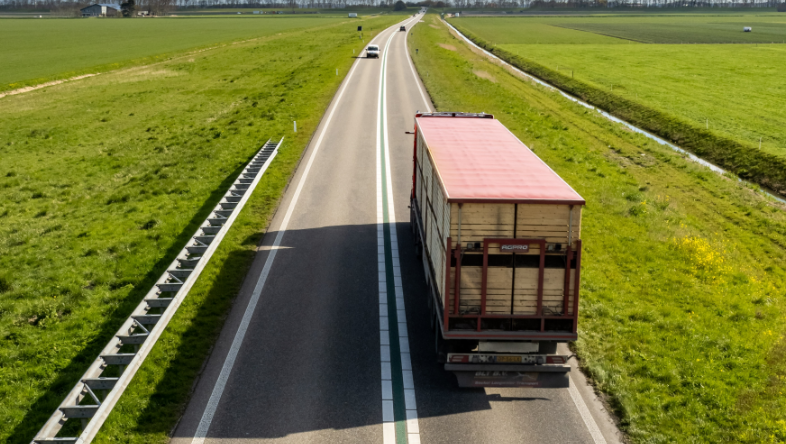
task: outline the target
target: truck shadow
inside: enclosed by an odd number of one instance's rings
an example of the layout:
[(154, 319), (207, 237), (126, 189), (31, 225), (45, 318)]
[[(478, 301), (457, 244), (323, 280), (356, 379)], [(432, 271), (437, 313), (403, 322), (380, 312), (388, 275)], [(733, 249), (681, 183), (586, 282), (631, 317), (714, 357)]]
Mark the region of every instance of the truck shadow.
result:
[[(287, 230), (276, 256), (207, 435), (214, 439), (296, 438), (297, 434), (326, 431), (325, 439), (340, 430), (354, 429), (351, 436), (359, 442), (373, 441), (382, 428), (372, 427), (382, 424), (378, 278), (376, 224), (366, 224)], [(421, 262), (416, 259), (408, 223), (397, 223), (397, 227), (419, 418), (425, 421), (431, 418), (451, 417), (461, 421), (463, 415), (492, 410), (491, 402), (501, 402), (505, 405), (552, 404), (549, 390), (523, 389), (495, 389), (493, 395), (482, 389), (460, 389), (452, 374), (446, 372), (436, 360), (426, 301), (427, 290)], [(253, 289), (270, 251), (269, 246), (278, 233), (269, 231), (261, 241), (262, 247), (243, 285), (180, 422), (173, 435), (173, 444), (191, 442)], [(188, 341), (183, 341), (177, 356), (156, 390), (166, 393), (168, 378), (191, 377), (194, 365), (188, 361)], [(144, 433), (170, 433), (155, 419), (161, 400), (153, 401), (138, 423), (159, 424), (145, 427)], [(231, 260), (220, 273), (233, 273)]]

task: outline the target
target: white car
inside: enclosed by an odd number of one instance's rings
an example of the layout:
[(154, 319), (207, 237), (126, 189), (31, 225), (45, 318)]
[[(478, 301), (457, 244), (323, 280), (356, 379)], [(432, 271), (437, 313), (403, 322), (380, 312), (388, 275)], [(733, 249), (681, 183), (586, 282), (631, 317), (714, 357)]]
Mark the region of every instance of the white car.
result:
[(366, 57), (368, 58), (375, 57), (373, 58), (378, 58), (380, 54), (379, 46), (375, 45), (369, 45), (366, 50)]

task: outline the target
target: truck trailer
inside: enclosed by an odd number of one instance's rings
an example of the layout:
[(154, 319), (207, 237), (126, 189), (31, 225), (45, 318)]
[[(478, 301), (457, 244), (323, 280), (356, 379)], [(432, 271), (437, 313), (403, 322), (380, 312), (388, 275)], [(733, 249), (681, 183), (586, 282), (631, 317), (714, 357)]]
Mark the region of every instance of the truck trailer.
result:
[(580, 222), (584, 199), (492, 115), (467, 113), (420, 113), (415, 116), (415, 134), (411, 199), (411, 222), (418, 254), (422, 259), (429, 290), (428, 301), (437, 355), (445, 370), (456, 374), (460, 387), (567, 387), (569, 383), (568, 356), (557, 354), (557, 343), (577, 340), (581, 255)]

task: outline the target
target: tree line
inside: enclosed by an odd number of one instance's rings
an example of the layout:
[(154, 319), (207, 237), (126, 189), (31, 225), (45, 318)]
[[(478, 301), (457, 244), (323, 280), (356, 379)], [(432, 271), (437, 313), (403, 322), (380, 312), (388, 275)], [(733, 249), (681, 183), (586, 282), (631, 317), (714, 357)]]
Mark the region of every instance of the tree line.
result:
[[(462, 9), (495, 9), (508, 10), (522, 8), (556, 9), (565, 8), (676, 8), (715, 7), (777, 7), (779, 11), (786, 12), (786, 0), (443, 0), (437, 1), (427, 0), (419, 2), (406, 1), (405, 6)], [(100, 2), (122, 2), (131, 15), (135, 11), (148, 11), (154, 15), (163, 15), (174, 10), (181, 10), (215, 8), (250, 8), (299, 9), (306, 8), (319, 9), (375, 7), (394, 8), (401, 0), (100, 0)], [(63, 15), (78, 15), (79, 10), (99, 1), (75, 0), (0, 0), (0, 10), (17, 10), (48, 11)]]

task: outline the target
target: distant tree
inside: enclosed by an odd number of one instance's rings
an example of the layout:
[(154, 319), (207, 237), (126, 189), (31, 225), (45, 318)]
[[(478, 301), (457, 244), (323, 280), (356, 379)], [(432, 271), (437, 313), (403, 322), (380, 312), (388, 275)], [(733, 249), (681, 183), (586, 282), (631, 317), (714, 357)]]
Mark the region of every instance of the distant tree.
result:
[(143, 9), (149, 11), (150, 14), (156, 16), (163, 16), (175, 9), (175, 0), (148, 0), (140, 4)]
[(133, 17), (134, 12), (136, 8), (136, 4), (135, 0), (126, 0), (119, 6), (121, 6), (121, 10), (123, 17)]
[(395, 3), (394, 10), (396, 11), (398, 11), (405, 10), (407, 7), (403, 0), (399, 0)]

